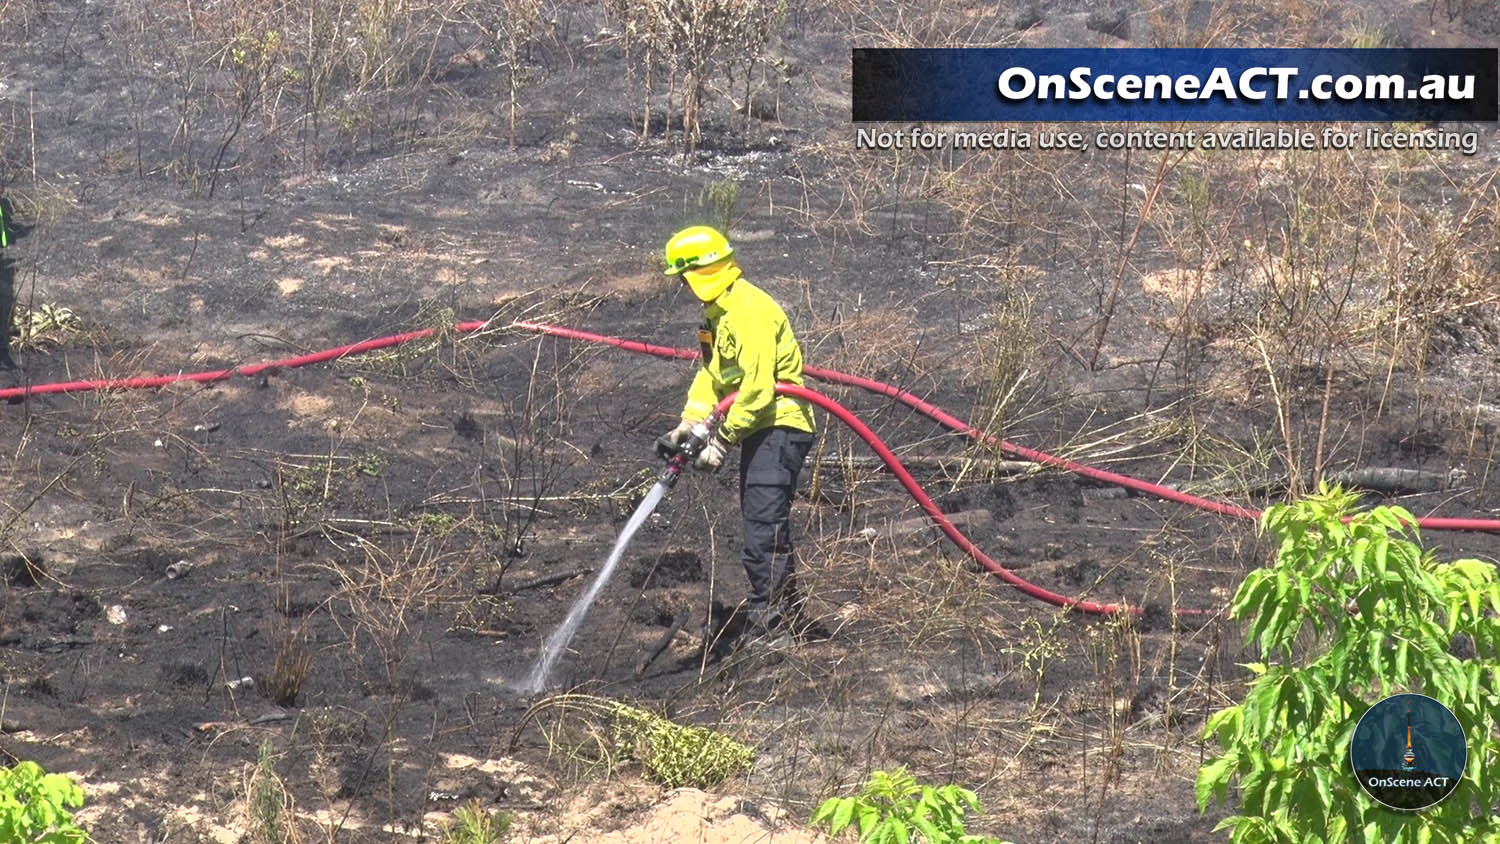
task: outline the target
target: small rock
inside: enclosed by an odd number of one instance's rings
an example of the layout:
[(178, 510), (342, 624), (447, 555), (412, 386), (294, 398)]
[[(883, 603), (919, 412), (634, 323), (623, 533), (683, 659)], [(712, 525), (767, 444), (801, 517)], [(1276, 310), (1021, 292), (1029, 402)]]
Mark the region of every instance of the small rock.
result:
[(1450, 469), (1447, 475), (1447, 489), (1455, 489), (1465, 485), (1468, 479), (1468, 474), (1467, 470), (1461, 467), (1455, 467)]
[(127, 619), (127, 614), (123, 606), (117, 604), (107, 608), (105, 613), (106, 619), (110, 624), (119, 625), (124, 624)]
[(175, 628), (171, 625), (165, 624), (158, 625), (157, 632), (163, 634), (170, 632)]
[(1017, 11), (1012, 20), (1013, 28), (1017, 31), (1023, 31), (1031, 28), (1042, 22), (1043, 16), (1039, 7), (1034, 4), (1028, 4)]
[(1114, 9), (1096, 10), (1088, 14), (1085, 24), (1088, 29), (1123, 39), (1128, 37), (1128, 25), (1129, 11), (1123, 7)]

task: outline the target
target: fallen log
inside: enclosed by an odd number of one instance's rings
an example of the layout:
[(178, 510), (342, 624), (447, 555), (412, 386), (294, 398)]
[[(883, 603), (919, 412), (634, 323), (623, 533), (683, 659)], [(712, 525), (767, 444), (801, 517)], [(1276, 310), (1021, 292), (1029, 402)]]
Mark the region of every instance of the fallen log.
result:
[[(1461, 487), (1467, 478), (1467, 471), (1456, 467), (1445, 472), (1397, 467), (1365, 467), (1327, 472), (1323, 477), (1328, 483), (1389, 495), (1440, 492)], [(1213, 498), (1235, 495), (1280, 495), (1288, 489), (1289, 481), (1286, 475), (1270, 478), (1244, 479), (1202, 483), (1166, 484), (1168, 488)]]
[(1414, 493), (1442, 491), (1455, 488), (1462, 484), (1468, 473), (1456, 468), (1443, 472), (1395, 467), (1367, 467), (1325, 474), (1325, 479), (1332, 483), (1388, 493)]
[(538, 577), (518, 583), (508, 590), (513, 593), (557, 584), (576, 577), (587, 575), (593, 572), (592, 568), (583, 567)]

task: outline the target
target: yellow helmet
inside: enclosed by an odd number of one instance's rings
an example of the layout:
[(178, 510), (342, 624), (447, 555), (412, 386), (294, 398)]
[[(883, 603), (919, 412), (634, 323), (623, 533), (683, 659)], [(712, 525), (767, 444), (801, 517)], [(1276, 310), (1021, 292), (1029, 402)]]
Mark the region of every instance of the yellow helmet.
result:
[(713, 264), (731, 255), (733, 250), (726, 237), (713, 227), (699, 225), (683, 229), (672, 236), (665, 246), (666, 275), (678, 275), (688, 270)]
[(734, 250), (725, 236), (713, 227), (699, 225), (684, 229), (672, 236), (665, 247), (666, 275), (681, 275), (699, 300), (706, 303), (716, 300), (741, 274), (733, 262), (728, 261)]

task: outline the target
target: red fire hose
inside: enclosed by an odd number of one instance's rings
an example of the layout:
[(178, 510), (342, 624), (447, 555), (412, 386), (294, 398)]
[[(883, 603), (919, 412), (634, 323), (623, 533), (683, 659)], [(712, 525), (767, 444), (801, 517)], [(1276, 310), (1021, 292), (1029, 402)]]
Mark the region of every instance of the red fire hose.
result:
[[(1053, 605), (1095, 615), (1144, 614), (1143, 608), (1101, 603), (1061, 595), (1025, 580), (983, 552), (951, 522), (881, 439), (853, 413), (829, 397), (805, 387), (779, 382), (775, 387), (778, 393), (804, 399), (833, 415), (855, 432), (879, 457), (932, 521), (966, 554), (985, 569), (1025, 594)], [(1210, 610), (1177, 608), (1175, 612), (1180, 616), (1202, 616), (1214, 614)], [(716, 409), (721, 415), (727, 412), (737, 395), (732, 394), (719, 403)]]
[[(252, 376), (269, 370), (300, 367), (399, 345), (435, 334), (435, 329), (422, 329), (332, 348), (304, 355), (268, 362), (227, 369), (169, 375), (119, 379), (80, 380), (0, 389), (0, 401), (16, 401), (30, 396), (117, 389), (152, 389), (183, 382), (210, 383), (226, 380), (236, 375)], [(457, 323), (452, 330), (461, 334), (476, 331), (488, 324), (484, 321)]]
[[(1089, 466), (1002, 440), (977, 429), (918, 397), (893, 385), (854, 375), (807, 365), (803, 373), (815, 379), (862, 388), (897, 400), (952, 430), (994, 446), (1021, 459), (1061, 469), (1090, 478), (1215, 513), (1253, 520), (1260, 519), (1260, 511), (1179, 491), (1157, 484)], [(649, 344), (550, 325), (522, 321), (515, 323), (516, 327), (553, 336), (609, 345), (629, 351), (665, 358), (697, 359), (698, 351)], [(1417, 517), (1416, 522), (1419, 527), (1431, 530), (1474, 531), (1500, 531), (1500, 520), (1456, 517)]]

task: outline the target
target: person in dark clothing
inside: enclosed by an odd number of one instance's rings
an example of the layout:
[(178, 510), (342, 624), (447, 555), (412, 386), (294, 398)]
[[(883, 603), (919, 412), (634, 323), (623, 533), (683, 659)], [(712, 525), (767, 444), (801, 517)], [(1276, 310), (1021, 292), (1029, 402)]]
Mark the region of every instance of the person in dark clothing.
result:
[(15, 333), (14, 318), (15, 296), (15, 267), (10, 250), (16, 240), (24, 236), (30, 228), (22, 226), (15, 220), (13, 206), (4, 194), (0, 194), (0, 338), (4, 339), (0, 346), (0, 370), (14, 369), (15, 365), (10, 355), (10, 343)]

